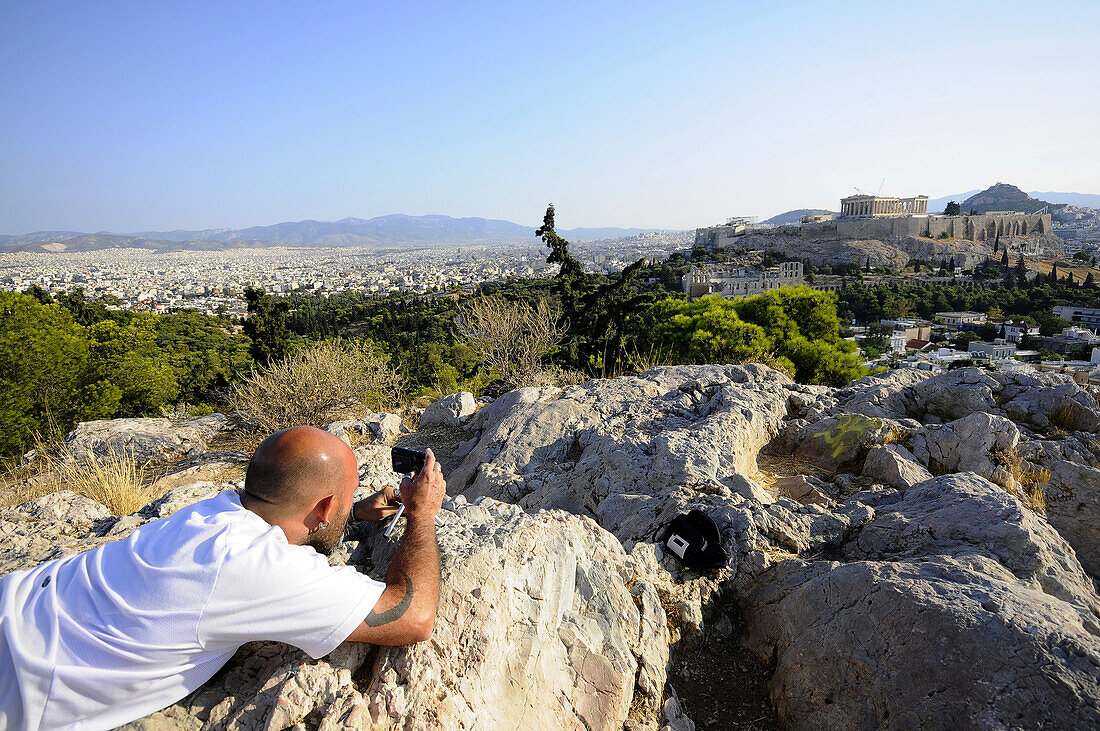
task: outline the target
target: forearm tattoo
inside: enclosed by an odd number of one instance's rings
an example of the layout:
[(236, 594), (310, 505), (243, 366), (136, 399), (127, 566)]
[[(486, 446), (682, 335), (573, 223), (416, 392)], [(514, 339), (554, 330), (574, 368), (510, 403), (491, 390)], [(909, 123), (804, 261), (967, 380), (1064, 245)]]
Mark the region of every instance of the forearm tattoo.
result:
[(411, 605), (414, 593), (413, 585), (409, 576), (405, 571), (399, 570), (404, 579), (405, 585), (405, 594), (402, 600), (394, 607), (381, 613), (377, 613), (372, 609), (364, 621), (366, 625), (372, 627), (379, 627), (398, 620), (408, 609)]

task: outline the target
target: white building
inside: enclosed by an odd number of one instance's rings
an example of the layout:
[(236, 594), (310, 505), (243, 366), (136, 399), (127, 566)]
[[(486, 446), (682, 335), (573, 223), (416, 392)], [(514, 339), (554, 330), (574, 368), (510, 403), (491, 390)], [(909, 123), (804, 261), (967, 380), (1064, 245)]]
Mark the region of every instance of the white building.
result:
[(1100, 327), (1100, 308), (1093, 308), (1065, 305), (1053, 307), (1053, 311), (1056, 316), (1074, 323), (1079, 323), (1087, 327), (1094, 329)]
[(972, 354), (976, 357), (994, 360), (1000, 360), (1013, 357), (1016, 352), (1016, 345), (1012, 343), (1007, 342), (1003, 339), (997, 337), (992, 343), (979, 341), (973, 341), (968, 344), (968, 352)]
[(905, 351), (908, 340), (907, 333), (903, 330), (894, 330), (890, 335), (888, 340), (890, 351), (896, 353), (900, 353)]
[(701, 266), (692, 266), (682, 279), (683, 290), (689, 299), (710, 294), (718, 294), (724, 297), (731, 298), (750, 296), (781, 287), (804, 283), (802, 262), (782, 262), (778, 267), (765, 270), (723, 267), (719, 265)]
[(983, 313), (971, 312), (938, 312), (933, 315), (935, 319), (943, 321), (947, 326), (958, 327), (963, 324), (980, 324), (986, 322), (986, 317)]
[(1039, 336), (1039, 326), (1029, 326), (1024, 323), (1005, 323), (1004, 327), (1005, 333), (1005, 340), (1009, 342), (1018, 344), (1022, 342), (1024, 335)]

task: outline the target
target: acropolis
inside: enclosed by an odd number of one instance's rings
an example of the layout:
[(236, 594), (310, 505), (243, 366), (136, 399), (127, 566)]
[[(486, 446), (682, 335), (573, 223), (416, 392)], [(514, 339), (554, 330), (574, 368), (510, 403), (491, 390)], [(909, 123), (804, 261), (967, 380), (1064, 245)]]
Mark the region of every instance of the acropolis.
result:
[(923, 195), (907, 198), (887, 197), (865, 194), (858, 194), (841, 199), (841, 209), (840, 216), (844, 218), (899, 216), (919, 215), (927, 213), (928, 197)]

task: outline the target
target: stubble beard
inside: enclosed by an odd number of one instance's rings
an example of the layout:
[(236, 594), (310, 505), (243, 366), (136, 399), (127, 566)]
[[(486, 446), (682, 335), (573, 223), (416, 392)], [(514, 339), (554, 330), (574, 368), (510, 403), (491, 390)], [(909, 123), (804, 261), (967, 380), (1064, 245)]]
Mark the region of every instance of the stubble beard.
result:
[(332, 523), (326, 528), (316, 532), (303, 544), (313, 548), (325, 557), (330, 556), (341, 543), (350, 514), (343, 514), (339, 520)]

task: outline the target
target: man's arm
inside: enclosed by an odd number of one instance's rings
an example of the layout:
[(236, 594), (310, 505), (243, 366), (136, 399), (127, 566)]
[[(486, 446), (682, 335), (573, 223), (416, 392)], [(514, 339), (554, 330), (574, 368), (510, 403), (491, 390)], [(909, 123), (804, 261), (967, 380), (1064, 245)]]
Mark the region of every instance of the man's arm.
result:
[(435, 517), (440, 508), (446, 486), (432, 453), (427, 450), (424, 468), (416, 478), (402, 486), (401, 497), (405, 506), (406, 528), (397, 552), (387, 572), (387, 587), (375, 606), (362, 623), (348, 636), (348, 641), (363, 642), (379, 645), (407, 645), (430, 638), (437, 610), (440, 575), (439, 551), (435, 531)]

